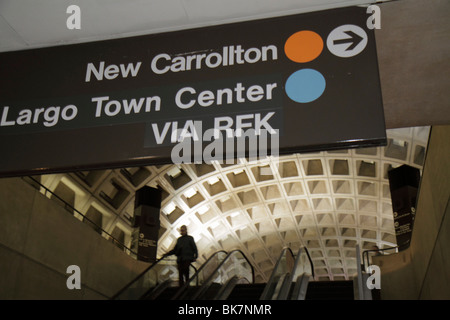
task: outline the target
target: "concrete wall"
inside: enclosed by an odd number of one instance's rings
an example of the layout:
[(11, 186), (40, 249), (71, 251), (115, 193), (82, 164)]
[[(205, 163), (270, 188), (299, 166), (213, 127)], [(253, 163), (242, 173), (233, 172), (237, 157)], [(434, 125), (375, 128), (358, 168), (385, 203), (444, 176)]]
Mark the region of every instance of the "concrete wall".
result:
[[(92, 229), (78, 220), (53, 201), (48, 199), (20, 178), (0, 179), (0, 300), (5, 299), (108, 299), (127, 283), (146, 268), (148, 264), (134, 260), (110, 242), (101, 237)], [(81, 270), (81, 290), (69, 290), (66, 285), (66, 281), (71, 274), (66, 273), (68, 265), (78, 265)]]
[(381, 293), (382, 299), (450, 299), (450, 160), (450, 126), (433, 126), (432, 130), (420, 187), (415, 221), (410, 248), (404, 251), (387, 257), (376, 257), (372, 260), (380, 267), (382, 275), (381, 280)]
[(380, 77), (386, 125), (387, 129), (394, 128), (436, 125), (446, 125), (450, 123), (449, 100), (448, 88), (450, 87), (450, 78), (447, 73), (442, 70), (450, 70), (450, 0), (401, 0), (380, 3), (381, 15), (381, 29), (375, 30)]

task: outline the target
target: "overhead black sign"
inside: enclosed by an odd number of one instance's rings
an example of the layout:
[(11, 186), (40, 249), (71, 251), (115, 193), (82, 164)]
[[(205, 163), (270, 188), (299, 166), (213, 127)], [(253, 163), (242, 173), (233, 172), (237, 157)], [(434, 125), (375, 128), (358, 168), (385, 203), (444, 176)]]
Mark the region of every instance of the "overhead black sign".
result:
[(157, 189), (146, 186), (137, 190), (135, 196), (135, 206), (134, 211), (135, 227), (139, 228), (137, 243), (137, 256), (138, 260), (150, 262), (156, 262), (157, 247), (159, 235), (160, 225), (161, 191)]
[(394, 223), (394, 227), (396, 235), (397, 246), (402, 250), (408, 248), (411, 240), (415, 216), (418, 190), (420, 182), (420, 169), (405, 165), (404, 165), (388, 171), (389, 186), (391, 195)]
[[(385, 144), (386, 139), (375, 43), (374, 32), (366, 27), (367, 14), (364, 8), (354, 7), (327, 11), (168, 33), (0, 54), (0, 147), (2, 151), (0, 175), (4, 176), (141, 165), (174, 162), (174, 149), (189, 138), (202, 146), (194, 149), (193, 158), (201, 161), (222, 158), (225, 152), (207, 146), (222, 137), (235, 140), (249, 133), (259, 137), (263, 132), (269, 135), (268, 149), (278, 154)], [(250, 143), (257, 150), (261, 146)]]

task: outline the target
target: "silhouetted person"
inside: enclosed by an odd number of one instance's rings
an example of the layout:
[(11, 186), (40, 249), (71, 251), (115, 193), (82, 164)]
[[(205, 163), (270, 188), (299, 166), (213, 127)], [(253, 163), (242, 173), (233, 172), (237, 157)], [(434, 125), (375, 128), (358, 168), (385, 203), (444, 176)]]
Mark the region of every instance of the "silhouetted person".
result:
[(178, 238), (174, 249), (165, 254), (164, 256), (176, 255), (179, 274), (179, 283), (180, 287), (189, 281), (189, 272), (190, 264), (196, 260), (198, 256), (198, 252), (197, 247), (192, 236), (188, 235), (187, 228), (184, 224), (180, 229), (181, 236)]

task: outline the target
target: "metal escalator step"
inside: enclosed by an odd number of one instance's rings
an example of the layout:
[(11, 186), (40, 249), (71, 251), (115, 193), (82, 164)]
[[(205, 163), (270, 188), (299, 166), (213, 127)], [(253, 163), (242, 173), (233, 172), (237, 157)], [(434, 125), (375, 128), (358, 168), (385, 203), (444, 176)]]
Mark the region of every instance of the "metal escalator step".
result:
[[(166, 289), (159, 295), (159, 296), (154, 299), (156, 300), (171, 300), (179, 290), (179, 287), (170, 287)], [(185, 298), (183, 299), (189, 299), (190, 296), (194, 294), (199, 287), (189, 287), (187, 290), (186, 295), (184, 295)]]
[(242, 284), (236, 285), (236, 286), (230, 295), (227, 300), (259, 300), (260, 297), (266, 285), (265, 283), (260, 283), (262, 284)]
[(178, 287), (170, 287), (163, 291), (155, 300), (170, 300), (175, 294), (179, 289)]
[(306, 295), (306, 300), (354, 300), (353, 281), (316, 281), (309, 283)]

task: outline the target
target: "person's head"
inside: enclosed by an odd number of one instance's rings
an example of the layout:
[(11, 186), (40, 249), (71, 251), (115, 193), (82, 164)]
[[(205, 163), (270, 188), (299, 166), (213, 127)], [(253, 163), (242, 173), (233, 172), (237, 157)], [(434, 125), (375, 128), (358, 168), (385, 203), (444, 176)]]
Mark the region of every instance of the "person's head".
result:
[(187, 235), (187, 229), (186, 225), (184, 225), (180, 227), (180, 233), (182, 236)]

